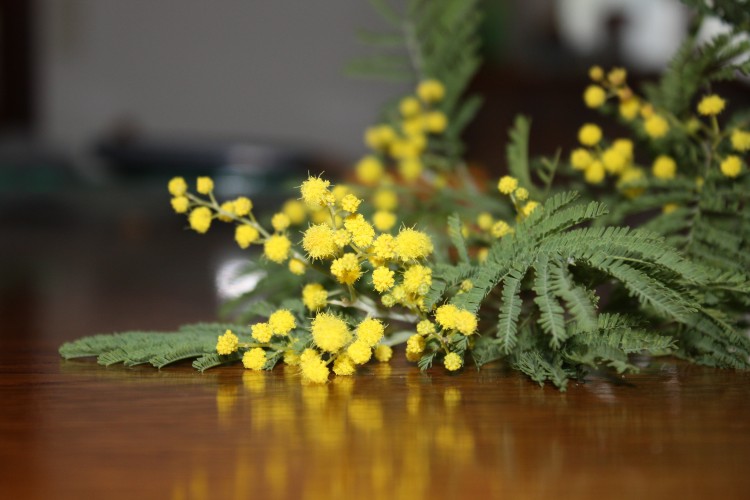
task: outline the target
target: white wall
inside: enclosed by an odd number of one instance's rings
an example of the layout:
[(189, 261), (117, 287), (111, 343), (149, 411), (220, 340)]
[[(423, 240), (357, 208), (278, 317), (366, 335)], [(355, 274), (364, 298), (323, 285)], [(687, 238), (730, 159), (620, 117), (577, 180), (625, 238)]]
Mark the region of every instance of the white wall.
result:
[(151, 137), (262, 138), (318, 148), (352, 158), (362, 152), (361, 132), (376, 115), (379, 105), (404, 89), (394, 84), (351, 79), (343, 75), (343, 64), (368, 50), (354, 40), (357, 27), (384, 27), (365, 0), (37, 0), (39, 19), (40, 131), (46, 141), (71, 153), (85, 150), (97, 136), (113, 128), (117, 123), (128, 119)]

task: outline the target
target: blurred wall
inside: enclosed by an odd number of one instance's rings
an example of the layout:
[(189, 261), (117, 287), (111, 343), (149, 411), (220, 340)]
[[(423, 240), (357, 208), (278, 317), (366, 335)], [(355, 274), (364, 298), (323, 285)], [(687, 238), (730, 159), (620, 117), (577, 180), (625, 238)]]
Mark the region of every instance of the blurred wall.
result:
[(261, 1), (243, 0), (37, 0), (39, 81), (39, 129), (43, 140), (71, 154), (84, 152), (98, 136), (122, 128), (155, 137), (259, 139), (312, 147), (352, 158), (363, 150), (360, 133), (375, 116), (380, 104), (402, 90), (399, 86), (347, 78), (342, 71), (346, 62), (367, 51), (354, 40), (357, 27), (384, 28), (367, 2), (347, 0), (312, 2), (300, 0)]

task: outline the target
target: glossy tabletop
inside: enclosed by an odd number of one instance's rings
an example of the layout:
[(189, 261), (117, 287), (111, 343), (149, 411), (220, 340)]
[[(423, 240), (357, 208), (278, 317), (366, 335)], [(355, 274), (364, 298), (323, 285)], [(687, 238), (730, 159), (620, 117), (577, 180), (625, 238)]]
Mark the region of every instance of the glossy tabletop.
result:
[(354, 377), (338, 378), (323, 386), (303, 385), (295, 368), (280, 367), (269, 373), (253, 373), (234, 365), (198, 374), (185, 364), (158, 370), (147, 367), (99, 366), (93, 359), (64, 361), (55, 352), (60, 343), (87, 334), (136, 328), (171, 329), (184, 322), (212, 319), (217, 304), (216, 285), (221, 263), (237, 257), (228, 235), (201, 237), (182, 231), (177, 220), (172, 231), (135, 216), (118, 218), (118, 224), (14, 229), (0, 250), (3, 264), (0, 303), (3, 325), (0, 337), (0, 499), (161, 498), (174, 499), (319, 498), (748, 498), (750, 491), (750, 373), (696, 367), (671, 359), (641, 360), (642, 373), (609, 379), (597, 376), (571, 385), (566, 393), (537, 385), (500, 364), (447, 376), (441, 368), (422, 374), (398, 352), (392, 364), (371, 364)]

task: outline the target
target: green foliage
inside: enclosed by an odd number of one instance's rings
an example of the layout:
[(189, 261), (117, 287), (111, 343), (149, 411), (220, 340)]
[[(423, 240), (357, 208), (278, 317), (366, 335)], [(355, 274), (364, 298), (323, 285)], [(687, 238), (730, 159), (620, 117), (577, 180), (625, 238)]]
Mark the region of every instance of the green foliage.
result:
[[(408, 0), (403, 10), (398, 10), (386, 0), (370, 0), (372, 5), (389, 27), (389, 31), (382, 33), (360, 32), (359, 40), (373, 49), (373, 54), (353, 61), (347, 68), (348, 73), (355, 76), (381, 78), (398, 81), (421, 81), (427, 79), (438, 79), (445, 87), (445, 94), (440, 107), (448, 118), (448, 128), (440, 139), (437, 148), (451, 163), (457, 161), (463, 151), (461, 134), (480, 108), (482, 101), (478, 96), (464, 96), (467, 86), (480, 65), (478, 29), (481, 19), (478, 0)], [(385, 115), (395, 124), (397, 114), (392, 107)]]
[[(610, 366), (620, 371), (633, 368), (628, 362), (628, 355), (634, 352), (664, 353), (674, 349), (675, 342), (692, 340), (689, 332), (700, 331), (699, 339), (711, 338), (683, 351), (682, 355), (718, 366), (746, 367), (750, 344), (731, 321), (723, 320), (701, 303), (701, 291), (718, 284), (719, 276), (703, 265), (689, 260), (668, 245), (659, 234), (626, 228), (578, 227), (581, 223), (594, 220), (608, 211), (596, 202), (576, 203), (576, 193), (561, 193), (554, 196), (517, 226), (515, 236), (502, 238), (493, 245), (486, 263), (442, 268), (436, 272), (431, 297), (438, 297), (446, 291), (446, 286), (466, 277), (472, 280), (475, 288), (450, 299), (456, 306), (488, 316), (496, 312), (495, 343), (483, 343), (475, 362), (479, 364), (504, 355), (510, 356), (516, 367), (536, 381), (549, 380), (562, 389), (567, 379), (584, 367)], [(622, 287), (635, 302), (642, 325), (636, 327), (633, 318), (600, 312), (596, 290), (603, 286)], [(530, 321), (525, 334), (534, 341), (519, 341), (520, 322)], [(485, 298), (493, 294), (499, 298), (499, 308), (490, 308)], [(533, 275), (533, 279), (525, 281), (526, 275)]]
[(681, 0), (686, 4), (695, 9), (703, 15), (717, 16), (727, 23), (734, 25), (738, 30), (750, 31), (750, 9), (745, 1), (731, 0)]
[(695, 96), (701, 88), (712, 82), (725, 81), (735, 78), (738, 73), (745, 75), (750, 74), (750, 61), (743, 57), (750, 49), (750, 41), (738, 38), (736, 30), (728, 33), (719, 35), (708, 43), (698, 46), (694, 37), (688, 37), (671, 61), (659, 84), (655, 86), (648, 86), (644, 89), (647, 97), (657, 107), (668, 111), (678, 117), (683, 117), (690, 109)]
[[(349, 246), (359, 273), (353, 283), (332, 275), (327, 258), (306, 262), (308, 275), (302, 277), (279, 271), (277, 263), (261, 259), (249, 264), (246, 271), (260, 278), (254, 289), (222, 306), (222, 315), (235, 315), (239, 324), (266, 318), (279, 307), (291, 312), (297, 324), (293, 331), (261, 343), (250, 340), (250, 330), (236, 325), (204, 324), (186, 326), (175, 332), (134, 332), (86, 337), (59, 348), (64, 358), (96, 356), (101, 365), (149, 363), (158, 368), (190, 358), (198, 371), (240, 360), (242, 351), (262, 347), (265, 357), (264, 369), (271, 370), (286, 353), (310, 356), (300, 364), (303, 376), (321, 382), (348, 346), (323, 352), (313, 338), (310, 314), (297, 296), (312, 274), (328, 295), (327, 309), (352, 329), (365, 318), (381, 318), (399, 331), (381, 340), (387, 346), (403, 343), (421, 329), (410, 345), (409, 356), (422, 354), (416, 365), (424, 371), (447, 359), (447, 369), (457, 369), (470, 354), (477, 367), (501, 359), (540, 384), (550, 382), (562, 390), (591, 370), (636, 371), (631, 356), (672, 354), (704, 365), (744, 369), (750, 365), (747, 310), (750, 305), (750, 179), (746, 165), (727, 173), (721, 163), (730, 155), (743, 156), (747, 148), (729, 136), (750, 126), (750, 113), (718, 109), (713, 95), (714, 112), (696, 109), (697, 100), (714, 92), (712, 85), (750, 73), (750, 41), (740, 36), (750, 28), (750, 14), (743, 2), (686, 0), (704, 14), (716, 14), (734, 25), (733, 29), (700, 46), (694, 33), (686, 40), (657, 84), (646, 87), (643, 97), (628, 86), (624, 72), (592, 77), (609, 100), (636, 103), (641, 113), (623, 118), (643, 147), (620, 165), (603, 161), (608, 148), (621, 154), (607, 138), (583, 151), (606, 167), (604, 182), (582, 194), (568, 187), (555, 193), (560, 152), (551, 158), (533, 158), (529, 150), (531, 119), (518, 115), (510, 131), (506, 152), (508, 171), (539, 205), (525, 205), (527, 193), (511, 190), (500, 202), (495, 191), (483, 194), (462, 159), (461, 133), (480, 107), (482, 99), (465, 93), (479, 65), (477, 28), (481, 19), (478, 0), (406, 0), (398, 9), (388, 0), (370, 0), (387, 27), (385, 32), (359, 32), (359, 40), (372, 48), (372, 55), (354, 62), (348, 69), (358, 75), (410, 81), (438, 80), (445, 96), (412, 98), (401, 111), (395, 102), (386, 107), (378, 124), (368, 130), (367, 143), (388, 181), (362, 180), (369, 185), (349, 188), (367, 201), (373, 189), (386, 188), (398, 194), (401, 227), (417, 226), (431, 237), (435, 254), (406, 260), (376, 256), (366, 243)], [(188, 192), (189, 204), (259, 230), (258, 243), (268, 242), (274, 233), (263, 228), (253, 216), (234, 218), (211, 195), (205, 200)], [(676, 172), (650, 175), (638, 163), (646, 155), (673, 158)], [(240, 350), (225, 356), (216, 353), (217, 336), (230, 328), (241, 337)], [(393, 273), (392, 289), (375, 295), (369, 273), (381, 265)], [(408, 289), (405, 275), (415, 263), (431, 267), (424, 281)], [(348, 218), (350, 210), (321, 197), (333, 217)], [(666, 120), (663, 135), (646, 126), (651, 112)], [(487, 225), (513, 220), (517, 222), (494, 232)], [(292, 256), (305, 261), (305, 255), (289, 241)], [(328, 255), (339, 258), (347, 251), (344, 244)], [(445, 317), (437, 308), (447, 302), (459, 308), (444, 308)], [(420, 162), (407, 176), (408, 160)], [(438, 125), (428, 125), (427, 117), (438, 117)], [(181, 190), (169, 188), (176, 198)], [(602, 111), (614, 110), (605, 102)]]
[(209, 367), (236, 361), (239, 357), (235, 355), (221, 356), (216, 353), (217, 337), (229, 329), (240, 335), (250, 336), (249, 329), (238, 325), (213, 323), (200, 323), (181, 327), (178, 332), (147, 332), (135, 331), (112, 334), (103, 334), (85, 337), (63, 344), (58, 351), (64, 359), (69, 359), (96, 356), (98, 363), (107, 366), (120, 363), (130, 366), (148, 363), (157, 368), (161, 368), (169, 364), (186, 359), (198, 358), (194, 364), (195, 368), (202, 371)]

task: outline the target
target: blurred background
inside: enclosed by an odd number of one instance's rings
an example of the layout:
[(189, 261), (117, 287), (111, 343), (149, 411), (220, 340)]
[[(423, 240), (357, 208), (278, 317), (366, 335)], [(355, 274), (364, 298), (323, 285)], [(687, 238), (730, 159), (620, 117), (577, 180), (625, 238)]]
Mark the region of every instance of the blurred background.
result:
[[(220, 298), (231, 295), (232, 272), (249, 255), (234, 246), (229, 228), (218, 228), (201, 237), (185, 229), (185, 218), (172, 214), (165, 184), (171, 176), (213, 175), (220, 196), (249, 195), (262, 207), (288, 196), (280, 191), (298, 184), (307, 172), (344, 173), (365, 151), (361, 134), (384, 102), (409, 90), (404, 85), (348, 78), (342, 71), (347, 62), (365, 51), (354, 39), (358, 28), (380, 29), (384, 26), (366, 0), (292, 1), (204, 0), (0, 0), (0, 315), (5, 323), (3, 340), (54, 333), (56, 339), (134, 328), (173, 328), (184, 322), (213, 319)], [(657, 76), (685, 35), (691, 15), (677, 0), (488, 0), (482, 37), (485, 62), (470, 88), (486, 97), (485, 106), (467, 131), (468, 159), (496, 176), (504, 171), (504, 146), (508, 128), (518, 112), (534, 117), (531, 148), (538, 155), (572, 147), (579, 124), (598, 115), (584, 107), (581, 98), (590, 64), (627, 66), (632, 82)], [(705, 26), (706, 36), (721, 26)]]

